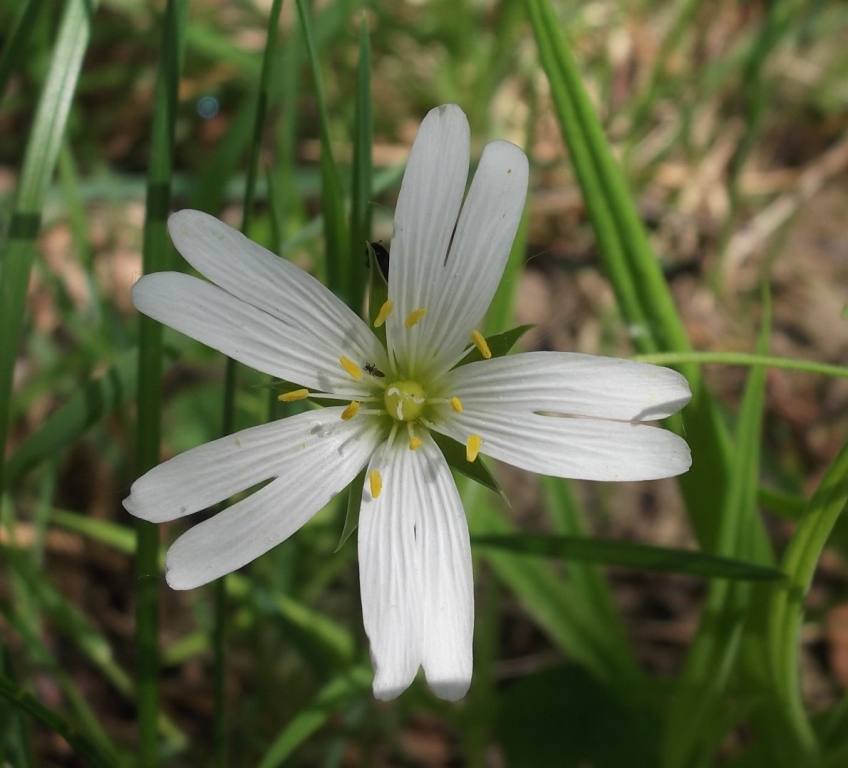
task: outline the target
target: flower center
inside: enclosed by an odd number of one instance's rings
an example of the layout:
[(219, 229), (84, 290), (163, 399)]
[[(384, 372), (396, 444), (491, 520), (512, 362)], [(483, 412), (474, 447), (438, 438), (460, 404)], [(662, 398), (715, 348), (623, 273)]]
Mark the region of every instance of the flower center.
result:
[(399, 421), (411, 421), (417, 418), (421, 413), (426, 401), (426, 396), (423, 389), (416, 381), (402, 380), (393, 383), (386, 388), (384, 398), (384, 403), (387, 411), (391, 416)]

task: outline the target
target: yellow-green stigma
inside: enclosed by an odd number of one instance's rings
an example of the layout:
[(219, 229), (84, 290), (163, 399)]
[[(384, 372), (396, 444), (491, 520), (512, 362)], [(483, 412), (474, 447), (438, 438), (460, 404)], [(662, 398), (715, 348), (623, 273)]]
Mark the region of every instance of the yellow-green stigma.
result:
[(426, 401), (426, 396), (421, 386), (413, 381), (404, 380), (395, 382), (385, 389), (384, 401), (387, 412), (394, 418), (400, 421), (411, 421), (417, 418), (421, 413)]

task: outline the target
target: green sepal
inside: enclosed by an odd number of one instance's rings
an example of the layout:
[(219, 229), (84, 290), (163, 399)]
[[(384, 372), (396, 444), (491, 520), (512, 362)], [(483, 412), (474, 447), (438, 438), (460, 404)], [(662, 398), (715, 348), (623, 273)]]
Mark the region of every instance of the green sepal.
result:
[(374, 249), (370, 242), (365, 242), (365, 251), (369, 274), (368, 283), (368, 314), (369, 326), (385, 348), (387, 344), (385, 323), (379, 327), (374, 327), (374, 322), (381, 308), (388, 299), (388, 283), (379, 266)]
[(745, 561), (697, 551), (652, 546), (626, 541), (557, 535), (532, 534), (472, 536), (472, 544), (528, 555), (551, 557), (643, 569), (679, 573), (710, 578), (722, 578), (747, 581), (780, 581), (786, 578), (783, 572), (775, 568)]
[[(535, 327), (535, 324), (524, 324), (503, 332), (485, 338), (493, 358), (504, 356), (508, 353), (521, 337), (531, 329)], [(480, 361), (485, 359), (480, 351), (475, 346), (457, 365), (457, 367), (470, 363)]]
[(509, 506), (509, 500), (491, 471), (480, 456), (473, 462), (468, 461), (466, 457), (466, 447), (453, 439), (431, 430), (430, 434), (436, 444), (442, 452), (449, 466), (455, 469), (463, 475), (500, 495)]
[(333, 553), (339, 552), (348, 539), (358, 526), (362, 497), (367, 468), (361, 471), (348, 486), (348, 497), (346, 514), (342, 533), (338, 544)]

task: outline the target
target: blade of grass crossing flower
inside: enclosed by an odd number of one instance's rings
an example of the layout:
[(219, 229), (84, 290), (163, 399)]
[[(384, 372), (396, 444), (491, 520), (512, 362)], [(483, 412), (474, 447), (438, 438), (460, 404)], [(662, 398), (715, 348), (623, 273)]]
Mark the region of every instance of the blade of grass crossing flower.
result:
[[(604, 265), (636, 349), (643, 353), (674, 350), (683, 352), (690, 351), (690, 345), (659, 266), (620, 171), (612, 155), (550, 3), (546, 0), (525, 0), (539, 50), (540, 58), (551, 88), (551, 93), (598, 242)], [(724, 508), (723, 493), (728, 484), (729, 458), (727, 437), (711, 400), (704, 389), (697, 366), (680, 365), (693, 391), (693, 399), (680, 418), (669, 419), (669, 425), (686, 436), (693, 453), (693, 468), (679, 479), (696, 533), (705, 548), (713, 550), (718, 526), (714, 510)], [(763, 542), (766, 536), (761, 531), (757, 538)]]
[[(170, 204), (174, 128), (188, 8), (187, 0), (168, 0), (165, 11), (160, 60), (155, 90), (151, 153), (148, 177), (143, 247), (143, 267), (146, 274), (167, 268), (172, 252), (166, 225)], [(138, 731), (138, 768), (152, 768), (159, 764), (157, 723), (159, 715), (158, 615), (159, 611), (159, 531), (153, 523), (137, 521), (136, 581), (136, 643)], [(136, 453), (136, 470), (139, 477), (157, 464), (159, 457), (162, 386), (162, 325), (142, 315), (140, 319), (138, 406)]]
[(330, 123), (310, 14), (306, 0), (296, 0), (300, 20), (313, 80), (319, 115), (320, 141), (320, 162), (326, 262), (326, 284), (338, 295), (356, 310), (354, 297), (350, 296), (350, 240), (344, 212), (343, 195), (339, 173), (333, 156), (330, 138)]
[[(750, 585), (721, 580), (711, 583), (698, 633), (691, 649), (675, 695), (671, 698), (663, 747), (663, 766), (670, 768), (689, 764), (709, 746), (719, 741), (717, 731), (727, 725), (724, 709), (724, 697), (737, 664), (752, 593)], [(758, 492), (760, 446), (765, 383), (765, 368), (753, 368), (749, 374), (737, 425), (734, 466), (726, 499), (726, 507), (720, 515), (716, 551), (723, 557), (757, 562), (760, 555), (756, 540), (759, 524), (757, 500)], [(770, 328), (770, 304), (766, 295), (757, 353), (764, 354), (767, 350)], [(759, 564), (772, 565), (770, 559)]]
[(28, 283), (45, 195), (55, 168), (82, 62), (90, 37), (91, 16), (98, 5), (97, 1), (71, 0), (67, 5), (61, 21), (49, 68), (39, 100), (24, 157), (18, 186), (9, 222), (8, 236), (0, 252), (0, 325), (3, 330), (3, 343), (0, 347), (0, 497), (5, 486), (3, 452), (8, 432), (13, 373), (23, 321)]
[(364, 243), (370, 240), (371, 226), (371, 198), (373, 179), (372, 154), (373, 132), (373, 120), (371, 108), (370, 40), (366, 16), (363, 12), (360, 25), (360, 39), (355, 108), (355, 125), (354, 132), (350, 222), (351, 252), (350, 269), (351, 287), (350, 298), (354, 302), (353, 309), (358, 310), (356, 304), (363, 300), (366, 278), (364, 263), (360, 256)]

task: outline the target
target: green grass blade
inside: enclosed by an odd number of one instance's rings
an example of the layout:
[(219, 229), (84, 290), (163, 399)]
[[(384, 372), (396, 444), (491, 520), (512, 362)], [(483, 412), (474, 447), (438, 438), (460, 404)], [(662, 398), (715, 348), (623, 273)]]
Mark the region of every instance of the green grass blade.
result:
[(511, 534), (505, 535), (474, 536), (471, 543), (476, 547), (491, 548), (517, 553), (582, 562), (684, 574), (708, 578), (719, 578), (742, 581), (770, 581), (783, 579), (782, 571), (753, 563), (691, 550), (659, 547), (640, 544), (634, 542), (572, 536), (559, 536), (539, 534)]
[(846, 444), (831, 464), (809, 502), (807, 510), (788, 546), (782, 562), (782, 567), (787, 577), (787, 585), (774, 593), (768, 619), (770, 654), (774, 688), (801, 744), (812, 754), (816, 751), (815, 738), (806, 719), (800, 685), (799, 661), (801, 628), (804, 620), (804, 602), (809, 591), (816, 568), (830, 534), (848, 504), (848, 444)]
[[(22, 711), (11, 702), (0, 696), (0, 761), (0, 765), (19, 765), (23, 768), (33, 768), (34, 764), (32, 756), (32, 751), (26, 728)], [(9, 651), (5, 644), (4, 637), (0, 633), (0, 674), (14, 685), (16, 681)]]
[[(608, 583), (601, 569), (591, 562), (573, 560), (566, 563), (566, 576), (577, 601), (592, 608), (597, 623), (606, 625), (601, 631), (619, 642), (621, 656), (632, 657), (625, 628)], [(585, 518), (571, 483), (564, 479), (544, 476), (541, 480), (547, 511), (555, 534), (586, 539), (589, 533)]]
[(676, 352), (636, 355), (631, 359), (656, 365), (675, 366), (691, 363), (700, 365), (707, 364), (716, 364), (738, 366), (776, 368), (795, 372), (844, 378), (848, 378), (848, 367), (806, 360), (763, 355), (732, 352), (703, 352), (694, 351), (681, 353)]
[[(751, 596), (751, 586), (722, 580), (711, 585), (698, 631), (669, 709), (663, 752), (663, 765), (669, 768), (688, 765), (721, 739), (720, 729), (728, 726), (724, 705), (724, 698), (739, 657)], [(726, 507), (718, 518), (717, 553), (723, 557), (746, 560), (756, 560), (758, 553), (756, 536), (760, 524), (757, 507), (761, 432), (765, 393), (765, 368), (759, 367), (750, 370), (737, 425), (734, 467), (726, 499)], [(766, 353), (770, 331), (770, 308), (766, 299), (758, 350), (760, 354)], [(759, 564), (764, 572), (781, 573), (769, 567)]]
[(0, 57), (0, 104), (11, 76), (17, 66), (25, 60), (27, 48), (31, 34), (34, 30), (39, 14), (45, 4), (45, 0), (30, 0), (20, 7), (19, 12), (5, 41)]
[(330, 122), (310, 13), (305, 0), (296, 0), (300, 20), (312, 76), (319, 115), (320, 139), (320, 161), (322, 200), (326, 261), (326, 285), (356, 310), (357, 297), (350, 294), (350, 238), (344, 211), (344, 195), (337, 166), (334, 160), (330, 138)]
[[(145, 274), (161, 271), (167, 267), (172, 253), (166, 225), (170, 207), (173, 146), (178, 92), (188, 12), (188, 0), (168, 0), (165, 11), (159, 70), (155, 89), (151, 155), (148, 177), (146, 214), (144, 226), (143, 263)], [(159, 764), (158, 743), (159, 696), (158, 625), (159, 601), (159, 531), (157, 525), (137, 520), (136, 585), (136, 639), (138, 734), (138, 768), (153, 768)], [(159, 459), (162, 388), (162, 325), (141, 315), (140, 324), (136, 469), (139, 477), (157, 464)]]
[[(98, 4), (96, 0), (70, 0), (61, 21), (49, 69), (38, 104), (25, 153), (19, 182), (9, 224), (8, 237), (0, 250), (0, 326), (3, 330), (3, 343), (0, 347), (0, 446), (5, 446), (8, 433), (13, 372), (23, 322), (27, 289), (44, 199), (56, 165), (83, 58), (91, 33), (91, 15)], [(0, 497), (5, 486), (3, 456), (0, 454)]]
[(372, 671), (364, 666), (357, 666), (335, 677), (320, 691), (313, 704), (302, 710), (285, 728), (276, 738), (260, 762), (258, 768), (275, 768), (284, 764), (294, 750), (326, 723), (333, 714), (342, 708), (370, 694)]
[(364, 260), (359, 256), (364, 252), (365, 243), (371, 239), (371, 200), (373, 180), (372, 154), (373, 134), (373, 123), (371, 98), (370, 41), (366, 16), (363, 12), (360, 25), (360, 40), (355, 109), (350, 224), (351, 287), (350, 296), (353, 302), (361, 301), (365, 291), (366, 271)]
[[(524, 0), (539, 49), (540, 59), (550, 84), (552, 97), (599, 246), (604, 266), (637, 350), (642, 353), (666, 351), (689, 352), (690, 345), (659, 264), (654, 255), (632, 199), (581, 81), (580, 74), (548, 0)], [(686, 436), (693, 453), (693, 468), (679, 480), (696, 533), (704, 549), (713, 550), (719, 525), (714, 511), (724, 508), (723, 492), (728, 486), (729, 457), (727, 437), (701, 379), (697, 366), (684, 364), (679, 366), (690, 382), (694, 397), (680, 418), (668, 422)]]
[[(60, 453), (67, 448), (88, 429), (117, 408), (135, 399), (138, 380), (138, 352), (135, 348), (122, 354), (115, 363), (97, 378), (88, 382), (79, 389), (37, 429), (26, 437), (8, 459), (6, 470), (7, 483), (11, 484), (45, 460)], [(168, 345), (165, 349), (166, 361), (174, 360), (179, 352), (176, 346)]]
[(38, 720), (46, 727), (61, 736), (75, 750), (76, 754), (86, 759), (92, 768), (114, 768), (118, 764), (114, 755), (106, 754), (89, 739), (78, 731), (57, 713), (42, 704), (32, 695), (25, 690), (17, 686), (14, 682), (4, 675), (0, 675), (0, 695), (16, 708)]
[[(481, 553), (496, 575), (516, 596), (530, 616), (558, 647), (616, 689), (628, 695), (638, 694), (645, 682), (643, 674), (625, 645), (623, 650), (618, 638), (607, 634), (605, 622), (598, 622), (594, 607), (583, 602), (568, 585), (558, 578), (546, 562), (532, 555), (520, 555), (489, 548)], [(484, 536), (513, 536), (515, 530), (500, 510), (490, 503), (484, 503), (482, 486), (466, 482), (459, 486), (469, 518), (469, 529), (474, 540)]]

